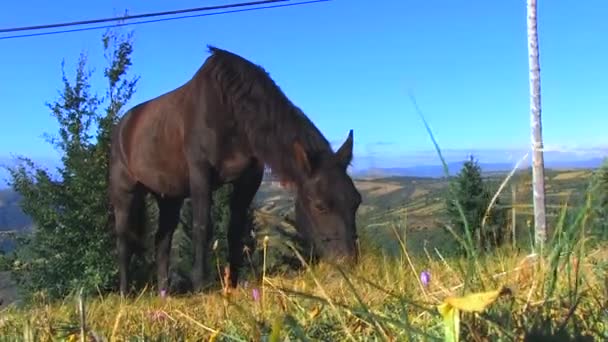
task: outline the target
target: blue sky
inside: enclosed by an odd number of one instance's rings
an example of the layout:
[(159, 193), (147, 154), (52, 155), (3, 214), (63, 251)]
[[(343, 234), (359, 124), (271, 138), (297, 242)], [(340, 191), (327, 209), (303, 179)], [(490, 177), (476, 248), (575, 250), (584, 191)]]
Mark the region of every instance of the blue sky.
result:
[[(308, 114), (329, 140), (338, 144), (344, 140), (349, 129), (354, 129), (356, 160), (376, 166), (406, 166), (418, 163), (437, 163), (432, 143), (408, 98), (408, 91), (413, 91), (440, 145), (455, 159), (463, 159), (472, 150), (484, 161), (517, 159), (530, 144), (526, 23), (526, 2), (474, 0), (460, 1), (336, 0), (315, 4), (139, 25), (126, 28), (135, 29), (134, 72), (142, 77), (130, 106), (175, 88), (190, 78), (207, 56), (206, 43), (231, 50), (264, 66), (289, 97)], [(547, 149), (586, 149), (591, 156), (608, 151), (608, 88), (607, 75), (608, 47), (602, 43), (608, 35), (608, 2), (604, 0), (539, 1), (539, 22), (544, 136)], [(95, 68), (94, 87), (100, 94), (105, 90), (101, 72), (105, 66), (100, 38), (103, 30), (89, 31), (0, 41), (0, 116), (0, 160), (15, 155), (25, 155), (40, 160), (57, 159), (57, 154), (41, 135), (56, 132), (57, 125), (44, 103), (56, 99), (61, 85), (61, 61), (65, 58), (68, 75), (72, 76), (79, 52), (87, 51), (90, 67)], [(133, 1), (22, 0), (6, 2), (0, 14), (0, 28), (114, 16), (128, 9), (130, 14), (234, 2), (185, 0), (173, 4), (161, 0)]]

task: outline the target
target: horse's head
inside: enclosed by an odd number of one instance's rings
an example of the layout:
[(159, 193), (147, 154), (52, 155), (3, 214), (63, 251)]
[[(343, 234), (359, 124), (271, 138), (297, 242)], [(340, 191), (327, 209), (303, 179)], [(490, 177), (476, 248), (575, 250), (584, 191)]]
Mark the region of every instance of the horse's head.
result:
[(304, 175), (303, 180), (298, 186), (295, 204), (296, 228), (306, 238), (313, 248), (315, 256), (330, 259), (345, 259), (356, 262), (358, 258), (356, 220), (355, 221), (356, 212), (361, 202), (361, 196), (347, 172), (347, 168), (352, 159), (353, 137), (351, 129), (345, 143), (334, 153), (311, 161), (302, 147), (296, 143), (294, 148), (298, 164)]

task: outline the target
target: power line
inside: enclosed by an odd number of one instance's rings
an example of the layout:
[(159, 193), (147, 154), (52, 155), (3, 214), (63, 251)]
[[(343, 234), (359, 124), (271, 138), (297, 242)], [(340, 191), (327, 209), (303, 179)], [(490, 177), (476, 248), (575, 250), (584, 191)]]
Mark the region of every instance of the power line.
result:
[[(302, 2), (265, 6), (261, 6), (250, 8), (230, 10), (210, 13), (206, 13), (165, 18), (140, 21), (125, 23), (120, 23), (109, 25), (105, 25), (83, 28), (45, 32), (6, 36), (0, 37), (0, 40), (48, 35), (93, 30), (116, 27), (159, 22), (191, 18), (210, 16), (216, 15), (251, 11), (275, 8), (286, 7), (331, 1), (332, 0), (311, 0)], [(122, 20), (126, 17), (117, 17), (119, 18), (105, 19), (99, 19), (97, 20), (114, 21)], [(284, 1), (290, 1), (288, 0), (271, 0), (269, 1), (260, 1), (257, 3), (268, 3)], [(2, 29), (0, 32), (14, 32), (15, 29)], [(230, 8), (229, 5), (223, 5), (223, 8)], [(50, 24), (55, 25), (70, 26), (64, 24)], [(179, 10), (182, 11), (190, 11), (188, 10)], [(16, 29), (21, 30), (23, 28), (18, 28)], [(194, 9), (190, 9), (191, 13)], [(42, 26), (49, 26), (47, 25), (39, 25)], [(14, 30), (12, 31), (5, 31), (7, 30)], [(236, 7), (233, 4), (232, 7)], [(202, 11), (202, 9), (197, 10)]]
[(256, 1), (252, 2), (231, 4), (184, 9), (168, 11), (148, 13), (133, 15), (129, 15), (118, 17), (86, 20), (71, 22), (50, 24), (21, 27), (2, 29), (0, 29), (0, 33), (6, 33), (20, 31), (25, 31), (42, 29), (91, 24), (114, 21), (135, 19), (160, 16), (193, 12), (207, 11), (221, 9), (258, 5), (268, 3), (281, 2), (290, 0), (266, 0), (262, 1)]

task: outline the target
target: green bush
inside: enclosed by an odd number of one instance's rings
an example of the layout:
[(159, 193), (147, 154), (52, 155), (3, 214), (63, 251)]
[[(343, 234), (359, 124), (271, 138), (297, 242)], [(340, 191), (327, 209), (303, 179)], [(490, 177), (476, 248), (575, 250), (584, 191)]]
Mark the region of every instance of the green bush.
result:
[[(132, 44), (131, 35), (123, 36), (109, 30), (103, 36), (102, 41), (108, 65), (103, 71), (108, 85), (105, 96), (101, 98), (92, 93), (90, 82), (91, 72), (86, 69), (87, 56), (81, 52), (73, 81), (68, 80), (62, 62), (62, 89), (58, 99), (47, 105), (59, 126), (58, 136), (47, 136), (47, 140), (57, 148), (61, 155), (62, 166), (57, 169), (58, 177), (38, 166), (31, 160), (25, 157), (19, 157), (17, 166), (9, 169), (11, 186), (22, 196), (21, 206), (25, 214), (32, 218), (34, 227), (31, 235), (19, 243), (12, 273), (26, 298), (40, 291), (52, 298), (64, 296), (74, 289), (83, 287), (87, 293), (110, 289), (115, 286), (117, 269), (115, 264), (111, 212), (107, 192), (109, 148), (111, 129), (125, 105), (134, 93), (138, 78), (127, 79), (127, 73), (131, 63)], [(103, 111), (97, 109), (105, 103)]]

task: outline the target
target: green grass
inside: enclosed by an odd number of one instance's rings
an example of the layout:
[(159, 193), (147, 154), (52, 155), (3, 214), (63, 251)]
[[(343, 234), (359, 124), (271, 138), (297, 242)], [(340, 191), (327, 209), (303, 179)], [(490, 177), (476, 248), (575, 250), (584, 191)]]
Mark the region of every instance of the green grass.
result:
[[(294, 276), (276, 275), (266, 277), (263, 282), (251, 282), (248, 286), (226, 294), (220, 289), (211, 293), (170, 297), (164, 300), (157, 297), (154, 291), (144, 290), (134, 298), (123, 300), (116, 294), (85, 299), (85, 325), (90, 335), (105, 340), (141, 341), (145, 340), (206, 339), (215, 334), (219, 340), (262, 340), (275, 333), (281, 337), (274, 341), (293, 340), (391, 340), (443, 340), (443, 326), (437, 307), (446, 297), (507, 286), (513, 292), (480, 314), (462, 313), (461, 330), (465, 341), (486, 337), (492, 341), (521, 339), (534, 332), (549, 336), (564, 334), (570, 337), (590, 336), (599, 341), (608, 336), (606, 329), (606, 275), (608, 271), (608, 247), (605, 243), (591, 244), (583, 234), (571, 231), (570, 242), (557, 243), (543, 256), (533, 258), (507, 247), (479, 257), (481, 272), (469, 277), (466, 291), (464, 286), (469, 259), (463, 258), (446, 258), (435, 250), (428, 250), (428, 257), (411, 257), (406, 247), (396, 256), (383, 255), (364, 250), (365, 256), (356, 268), (343, 270), (328, 264), (315, 265)], [(21, 341), (27, 333), (37, 341), (58, 340), (81, 331), (77, 295), (60, 302), (48, 302), (42, 294), (27, 308), (10, 307), (0, 314), (0, 336)], [(419, 273), (424, 270), (431, 274), (431, 283), (424, 287), (419, 280)], [(261, 298), (255, 301), (252, 294), (254, 288), (259, 290)], [(399, 244), (405, 241), (395, 238)]]

